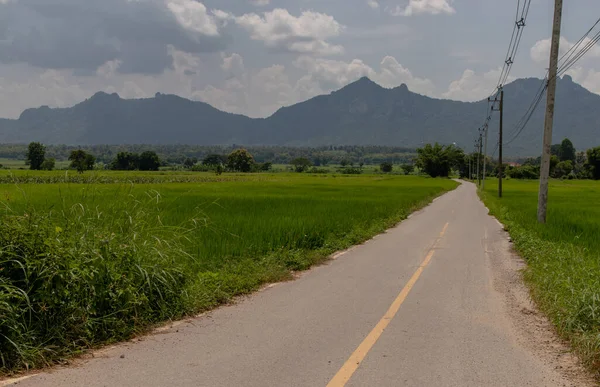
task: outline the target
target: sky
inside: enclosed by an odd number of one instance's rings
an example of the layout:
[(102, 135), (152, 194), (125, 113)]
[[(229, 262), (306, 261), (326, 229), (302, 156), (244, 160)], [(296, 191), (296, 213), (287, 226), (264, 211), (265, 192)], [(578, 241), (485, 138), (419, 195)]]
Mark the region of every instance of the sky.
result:
[[(0, 118), (17, 118), (24, 109), (38, 106), (67, 107), (79, 103), (99, 91), (118, 94), (124, 98), (148, 98), (160, 92), (206, 102), (221, 110), (256, 117), (267, 117), (278, 109), (340, 88), (366, 75), (387, 89), (406, 83), (410, 90), (433, 97), (467, 101), (479, 100), (488, 96), (496, 87), (513, 28), (518, 0), (68, 0), (0, 0)], [(532, 0), (528, 19), (510, 79), (543, 76), (547, 69), (554, 0)], [(560, 51), (565, 51), (585, 33), (600, 16), (600, 0), (565, 1)], [(596, 47), (569, 71), (574, 80), (593, 92), (600, 93), (600, 47)]]

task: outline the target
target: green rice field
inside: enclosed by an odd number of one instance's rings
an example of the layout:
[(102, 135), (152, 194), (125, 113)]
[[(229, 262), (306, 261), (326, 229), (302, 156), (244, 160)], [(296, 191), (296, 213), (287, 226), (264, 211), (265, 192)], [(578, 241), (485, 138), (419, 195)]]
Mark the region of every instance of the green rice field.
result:
[(84, 173), (12, 171), (0, 174), (0, 316), (0, 337), (0, 366), (3, 373), (50, 364), (85, 349), (128, 338), (160, 322), (199, 312), (228, 301), (234, 296), (255, 290), (264, 283), (288, 279), (294, 271), (306, 269), (321, 262), (334, 252), (364, 241), (392, 226), (439, 195), (458, 186), (454, 181), (410, 176), (361, 175), (256, 174), (162, 173), (116, 172)]
[(504, 198), (497, 198), (497, 183), (491, 180), (482, 194), (482, 198), (493, 214), (506, 225), (517, 249), (528, 262), (525, 277), (531, 289), (534, 298), (556, 326), (559, 333), (572, 342), (575, 349), (586, 363), (598, 374), (600, 365), (600, 182), (590, 181), (554, 180), (550, 183), (547, 225), (537, 224), (537, 207), (538, 181), (507, 180), (504, 185)]

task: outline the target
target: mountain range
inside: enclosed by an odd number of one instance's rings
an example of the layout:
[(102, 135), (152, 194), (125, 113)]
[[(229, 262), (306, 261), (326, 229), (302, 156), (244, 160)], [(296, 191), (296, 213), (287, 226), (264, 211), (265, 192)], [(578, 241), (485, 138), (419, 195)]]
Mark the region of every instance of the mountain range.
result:
[[(387, 145), (417, 147), (429, 142), (454, 143), (468, 150), (472, 150), (474, 140), (489, 111), (487, 100), (464, 102), (432, 98), (411, 92), (405, 84), (391, 89), (383, 88), (367, 78), (362, 78), (338, 90), (279, 110), (267, 118), (253, 118), (221, 111), (203, 102), (191, 101), (174, 95), (156, 94), (154, 98), (122, 100), (117, 94), (97, 93), (90, 98), (70, 108), (50, 108), (46, 106), (25, 110), (18, 119), (0, 119), (0, 143), (23, 143), (37, 140), (47, 144), (87, 145), (92, 144), (178, 144), (223, 145), (227, 144), (312, 146), (325, 145)], [(600, 145), (600, 97), (572, 81), (570, 76), (558, 80), (553, 144), (568, 136), (579, 150)], [(505, 86), (504, 117), (504, 141), (512, 140), (516, 124), (526, 112), (541, 84), (541, 79), (530, 78), (517, 80)], [(521, 135), (505, 147), (505, 154), (519, 156), (540, 154), (544, 118), (545, 96)], [(490, 127), (488, 146), (491, 152), (497, 143), (498, 129), (498, 113), (494, 112)]]

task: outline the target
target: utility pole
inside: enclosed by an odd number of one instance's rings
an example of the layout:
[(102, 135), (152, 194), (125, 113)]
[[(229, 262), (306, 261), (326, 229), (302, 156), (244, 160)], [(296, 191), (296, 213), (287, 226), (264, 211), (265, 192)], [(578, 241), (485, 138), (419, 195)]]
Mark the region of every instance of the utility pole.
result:
[(472, 178), (472, 155), (469, 155), (469, 180), (473, 179)]
[[(493, 102), (491, 110), (500, 112), (499, 131), (499, 141), (498, 145), (499, 153), (499, 164), (498, 168), (499, 174), (498, 173), (499, 183), (498, 187), (499, 191), (499, 196), (501, 199), (503, 192), (502, 186), (503, 172), (503, 108), (504, 92), (502, 87), (499, 88), (500, 99), (496, 96), (494, 100), (488, 99), (488, 101)], [(499, 108), (494, 108), (496, 102), (499, 102)]]
[(483, 173), (482, 188), (485, 189), (486, 171), (487, 165), (487, 147), (488, 131), (488, 127), (487, 123), (484, 127), (484, 146), (483, 167)]
[(481, 181), (480, 168), (481, 160), (480, 162), (482, 143), (482, 136), (481, 132), (479, 133), (478, 148), (477, 168), (477, 171), (478, 185), (481, 186)]
[(502, 198), (503, 192), (502, 181), (503, 183), (503, 108), (504, 92), (501, 88), (500, 95), (500, 107), (499, 109), (500, 113), (499, 136), (499, 183), (498, 187), (499, 191), (499, 198)]
[(550, 167), (552, 134), (553, 126), (556, 88), (561, 25), (563, 0), (555, 0), (554, 16), (552, 37), (548, 80), (547, 97), (547, 104), (544, 130), (542, 159), (540, 173), (540, 184), (538, 200), (538, 208), (537, 217), (539, 223), (546, 223), (548, 194), (548, 184)]

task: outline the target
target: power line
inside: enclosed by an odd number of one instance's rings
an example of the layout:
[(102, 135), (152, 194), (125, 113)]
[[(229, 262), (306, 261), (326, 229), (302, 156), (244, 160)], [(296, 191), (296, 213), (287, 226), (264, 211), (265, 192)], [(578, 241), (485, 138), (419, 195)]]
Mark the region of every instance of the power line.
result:
[[(587, 32), (559, 59), (559, 64), (557, 73), (557, 77), (563, 75), (600, 41), (600, 31), (595, 34), (578, 52), (578, 50), (585, 40), (600, 23), (600, 17)], [(545, 77), (542, 81), (540, 87), (535, 95), (533, 100), (523, 116), (515, 126), (510, 139), (502, 145), (508, 145), (515, 141), (522, 133), (527, 126), (536, 110), (542, 100), (548, 86), (548, 70)]]

